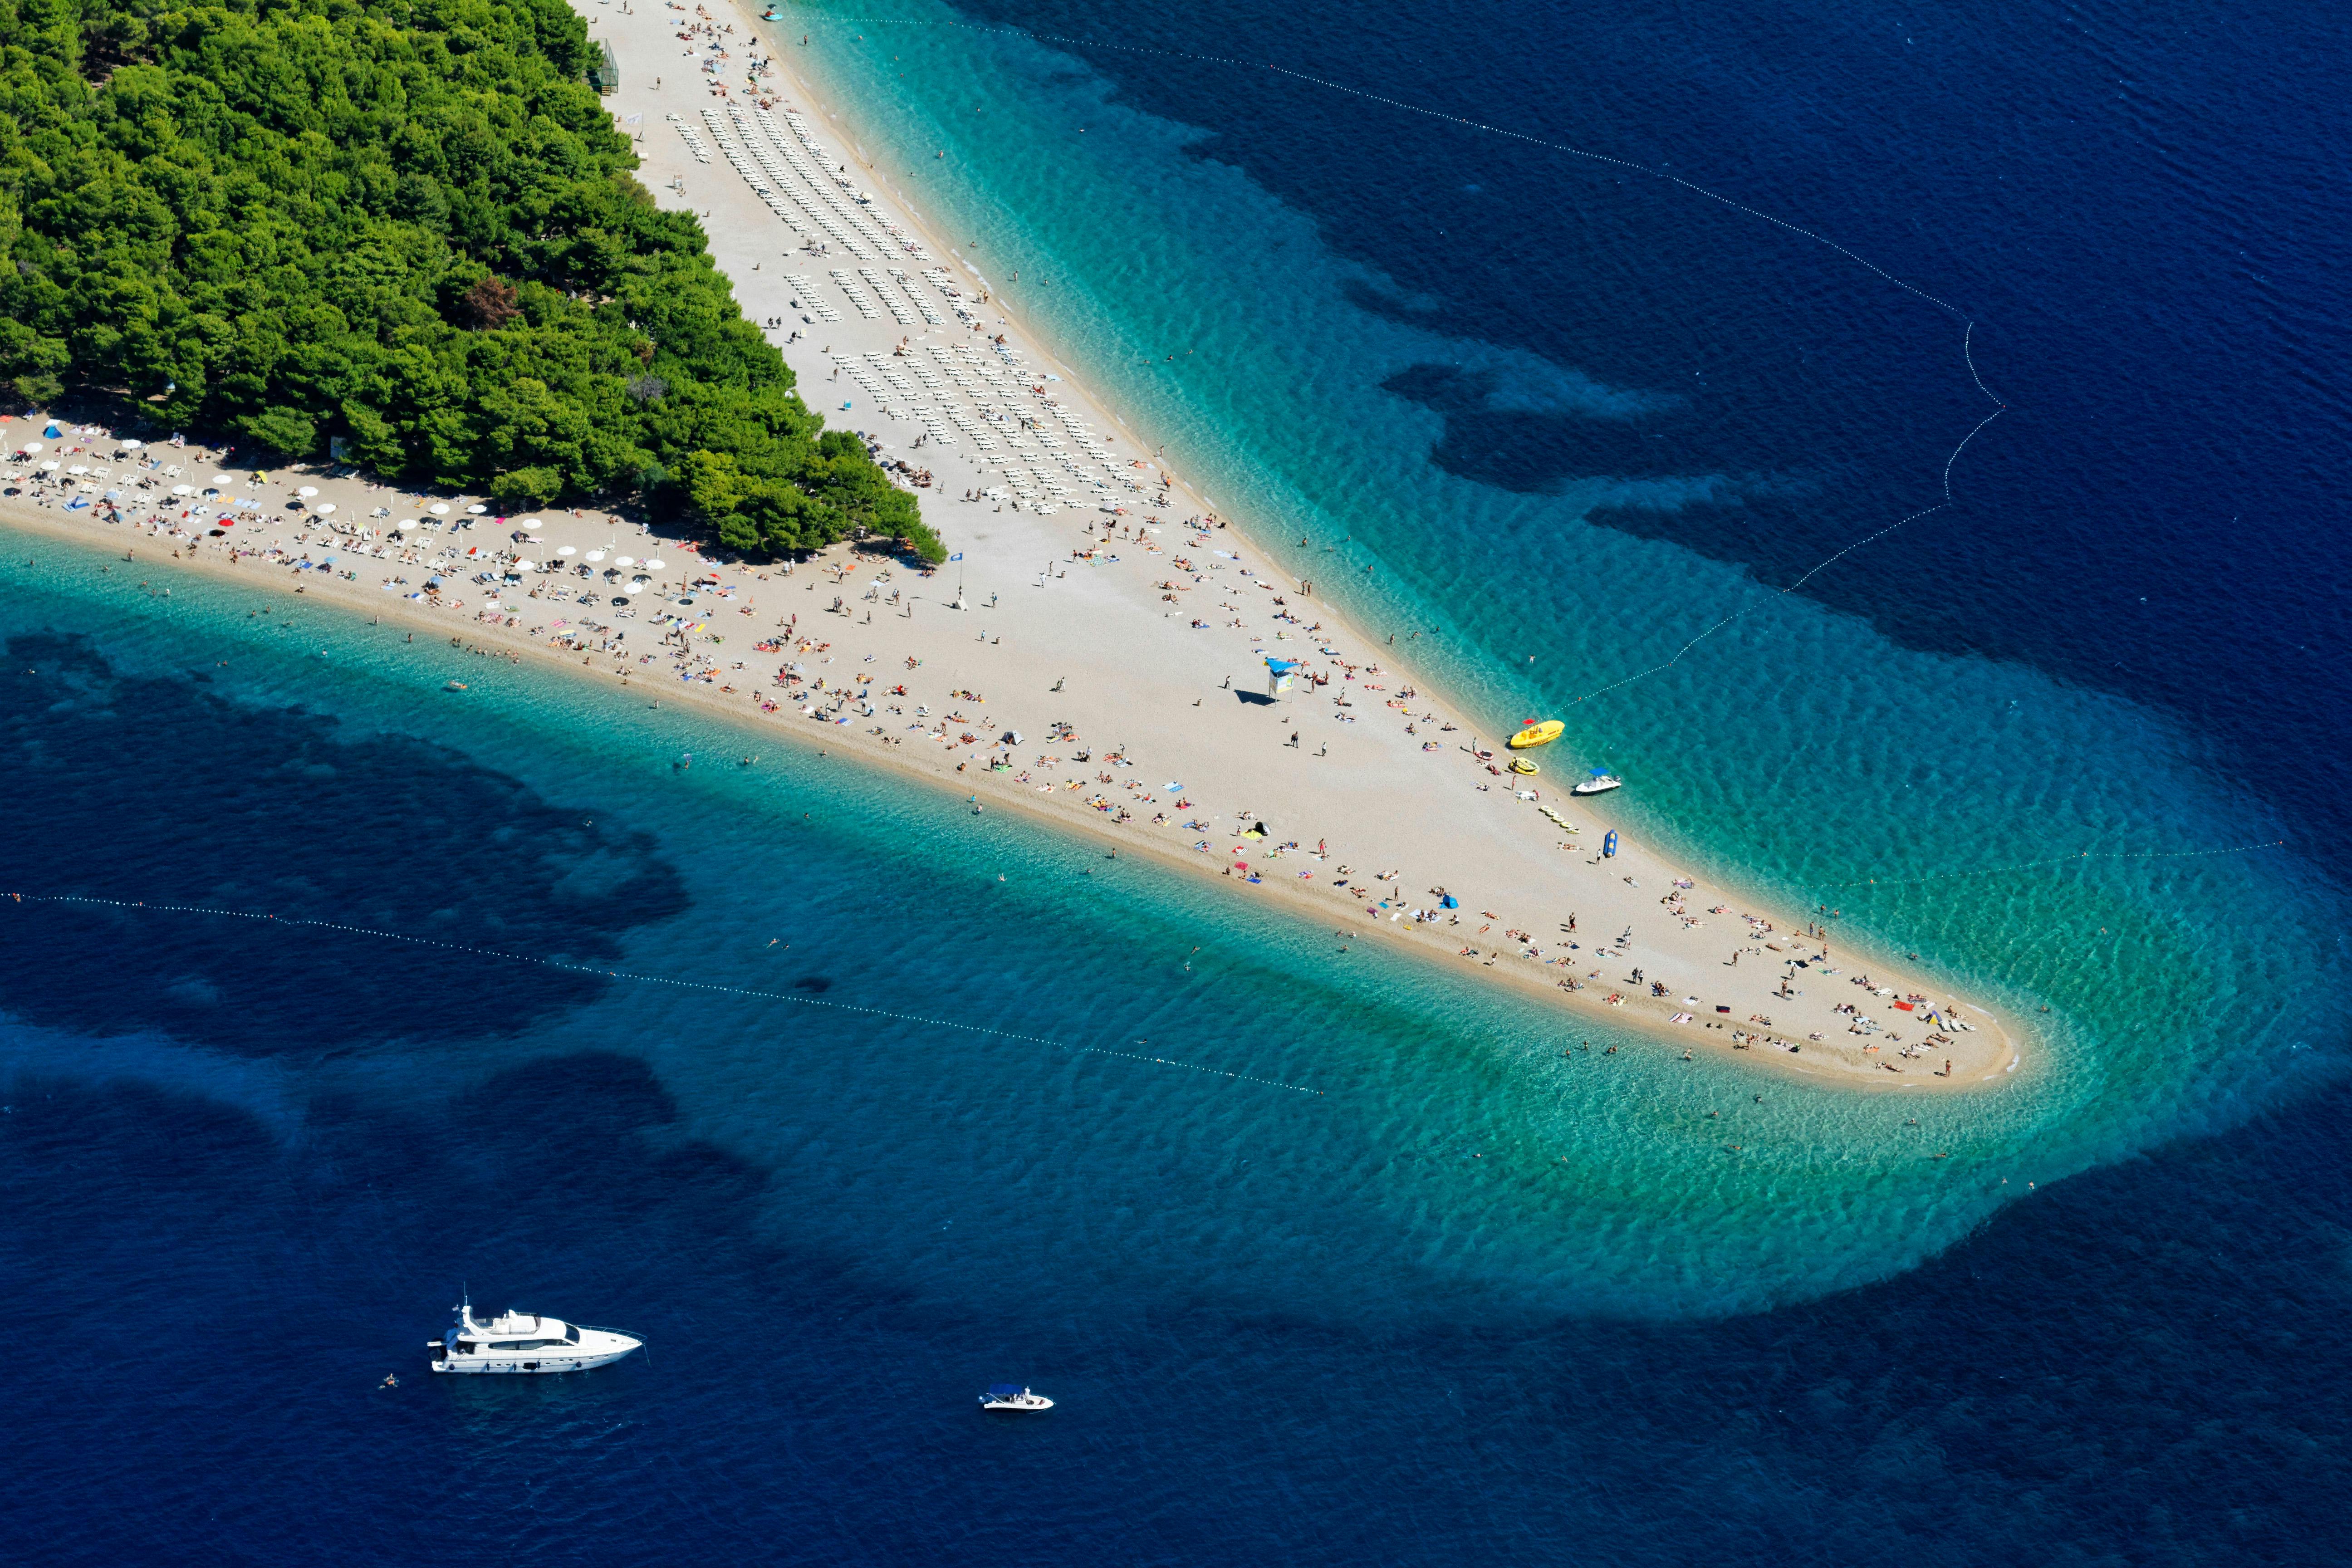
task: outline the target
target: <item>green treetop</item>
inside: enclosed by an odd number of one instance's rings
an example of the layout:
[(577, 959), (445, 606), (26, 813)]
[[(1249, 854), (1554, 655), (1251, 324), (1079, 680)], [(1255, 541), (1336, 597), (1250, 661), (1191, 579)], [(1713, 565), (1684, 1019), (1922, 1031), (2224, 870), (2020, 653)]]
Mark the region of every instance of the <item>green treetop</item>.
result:
[(0, 384), (18, 405), (47, 404), (69, 391), (143, 400), (162, 423), (227, 431), (291, 457), (318, 457), (339, 437), (350, 459), (384, 478), (482, 491), (514, 508), (634, 494), (746, 552), (817, 548), (866, 528), (938, 561), (945, 552), (909, 494), (890, 482), (848, 432), (824, 432), (774, 346), (741, 314), (691, 215), (661, 212), (632, 174), (636, 158), (582, 77), (594, 58), (580, 17), (553, 0), (0, 0)]

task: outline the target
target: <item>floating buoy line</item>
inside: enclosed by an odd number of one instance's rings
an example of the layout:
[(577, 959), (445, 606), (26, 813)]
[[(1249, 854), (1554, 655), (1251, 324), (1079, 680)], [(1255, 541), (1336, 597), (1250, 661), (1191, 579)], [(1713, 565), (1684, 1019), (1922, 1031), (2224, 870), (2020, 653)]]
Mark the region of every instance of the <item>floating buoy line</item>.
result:
[(1952, 470), (1969, 442), (2011, 406), (1987, 387), (1972, 359), (1973, 320), (1962, 309), (1895, 274), (1825, 235), (1757, 208), (1658, 165), (1654, 166), (1391, 97), (1268, 61), (1118, 42), (985, 23), (865, 14), (837, 14), (818, 18), (818, 24), (948, 29), (1012, 37), (1076, 49), (1164, 58), (1276, 74), (1369, 103), (1662, 181), (1831, 251), (1963, 324), (1963, 357), (1971, 383), (1994, 407), (1962, 436), (1943, 464), (1940, 500), (1845, 544), (1790, 584), (1755, 597), (1690, 638), (1663, 663), (1629, 674), (1572, 700), (1569, 706), (1580, 705), (1668, 669), (1700, 643), (1763, 605), (1791, 594), (1847, 554), (1957, 503), (1951, 486)]
[(16, 904), (73, 905), (131, 912), (189, 914), (340, 932), (598, 977), (748, 998), (787, 1003), (1039, 1045), (1081, 1056), (1095, 1055), (1176, 1068), (1310, 1096), (1324, 1096), (1324, 1090), (1173, 1058), (1098, 1046), (1083, 1046), (1016, 1031), (771, 990), (600, 967), (341, 922), (215, 907), (119, 900), (86, 895), (46, 895), (11, 891), (2, 896)]
[[(1723, 628), (1741, 619), (1757, 608), (1795, 593), (1815, 575), (1825, 570), (1847, 554), (1896, 531), (1911, 523), (1958, 504), (1951, 488), (1952, 471), (1961, 454), (1975, 436), (2008, 410), (2008, 406), (1986, 388), (1973, 363), (1972, 347), (1973, 321), (1967, 321), (1964, 328), (1963, 353), (1972, 380), (1979, 392), (1998, 405), (1971, 427), (1948, 456), (1941, 476), (1942, 500), (1866, 535), (1854, 539), (1822, 561), (1789, 584), (1750, 600), (1689, 639), (1669, 658), (1656, 666), (1628, 675), (1573, 700), (1571, 706), (1590, 700), (1671, 668), (1685, 654)], [(1951, 307), (1890, 276), (1889, 280), (1949, 310)], [(1792, 227), (1759, 213), (1758, 216), (1784, 227)], [(1831, 247), (1849, 256), (1853, 254), (1823, 239)]]

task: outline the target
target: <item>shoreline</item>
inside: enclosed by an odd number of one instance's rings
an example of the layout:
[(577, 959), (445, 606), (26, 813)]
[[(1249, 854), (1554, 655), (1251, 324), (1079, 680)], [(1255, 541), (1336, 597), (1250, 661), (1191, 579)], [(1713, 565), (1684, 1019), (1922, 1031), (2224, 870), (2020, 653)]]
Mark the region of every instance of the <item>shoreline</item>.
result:
[[(1542, 778), (1516, 778), (1461, 742), (1482, 728), (1388, 660), (1394, 658), (1163, 470), (1158, 496), (1112, 460), (1132, 427), (988, 294), (921, 293), (908, 279), (919, 263), (978, 278), (904, 201), (883, 222), (913, 258), (852, 259), (830, 248), (870, 249), (885, 236), (822, 187), (804, 192), (795, 211), (814, 216), (830, 200), (832, 243), (784, 232), (780, 211), (673, 124), (725, 135), (746, 121), (702, 114), (723, 104), (700, 74), (663, 95), (645, 89), (639, 39), (625, 52), (617, 23), (648, 32), (690, 21), (692, 13), (634, 16), (609, 10), (591, 18), (626, 64), (614, 113), (645, 104), (638, 179), (664, 206), (709, 204), (709, 243), (748, 318), (767, 312), (774, 342), (786, 300), (811, 331), (776, 344), (798, 374), (803, 400), (838, 427), (855, 420), (889, 459), (919, 458), (926, 516), (961, 555), (952, 603), (929, 572), (901, 584), (897, 568), (846, 546), (763, 571), (718, 562), (633, 523), (648, 549), (677, 552), (683, 583), (604, 599), (586, 565), (544, 558), (631, 549), (620, 520), (553, 514), (508, 529), (513, 520), (455, 515), (417, 533), (356, 526), (368, 502), (400, 499), (397, 489), (326, 468), (289, 471), (318, 494), (287, 500), (277, 521), (257, 514), (206, 529), (203, 503), (135, 497), (121, 504), (172, 530), (30, 504), (18, 493), (0, 500), (0, 521), (99, 548), (138, 533), (150, 548), (142, 567), (188, 566), (205, 575), (269, 589), (268, 563), (289, 573), (275, 589), (392, 622), (639, 689), (756, 732), (793, 733), (808, 718), (824, 728), (796, 742), (1072, 831), (1273, 900), (1277, 908), (1323, 921), (1349, 942), (1381, 931), (1389, 949), (1458, 968), (1465, 963), (1561, 1005), (1564, 1019), (1602, 1020), (1685, 1050), (1749, 1051), (1751, 1066), (1860, 1087), (1946, 1090), (2015, 1075), (2024, 1061), (2017, 1023), (1843, 937), (1811, 937), (1726, 880), (1685, 876), (1651, 847), (1628, 841), (1613, 857), (1585, 848), (1632, 831)], [(383, 590), (411, 584), (395, 574), (375, 589), (349, 565), (432, 571), (429, 585), (480, 565), (481, 591), (459, 583), (448, 605)], [(1064, 476), (1086, 479), (1100, 504), (1080, 527), (1038, 447), (1055, 422), (1096, 467), (1053, 442)], [(1903, 995), (1948, 997), (1971, 1019), (1924, 1049)], [(1262, 655), (1297, 658), (1328, 695), (1249, 691), (1265, 679)], [(761, 647), (728, 668), (703, 649), (739, 632), (756, 634)], [(845, 300), (865, 321), (881, 321), (859, 279), (887, 303), (898, 325), (854, 325), (837, 306)], [(747, 619), (795, 588), (812, 596), (800, 613)], [(1822, 984), (1852, 964), (1870, 970), (1873, 991)], [(1031, 385), (1023, 350), (1071, 374)], [(844, 369), (857, 384), (839, 411), (823, 405)], [(847, 121), (803, 88), (815, 114), (847, 136)], [(466, 548), (460, 531), (486, 523), (507, 534)], [(769, 679), (746, 662), (767, 651), (788, 662)], [(1206, 601), (1222, 592), (1232, 616), (1210, 626)], [(1096, 440), (1079, 416), (1089, 413), (1118, 427)], [(992, 479), (998, 467), (1030, 482), (1021, 494)], [(1602, 935), (1640, 921), (1639, 943)], [(852, 578), (873, 607), (857, 622)], [(733, 45), (756, 36), (739, 10)], [(958, 504), (952, 489), (1003, 499)], [(1765, 991), (1778, 966), (1794, 990)], [(331, 524), (315, 509), (331, 499), (342, 515)], [(838, 590), (829, 608), (813, 597), (822, 584)], [(1182, 595), (1201, 602), (1181, 626)], [(1369, 882), (1348, 863), (1381, 867)], [(1020, 755), (1041, 745), (1075, 755)], [(1178, 524), (1188, 510), (1214, 525)], [(1115, 749), (1079, 737), (1115, 734)], [(956, 405), (940, 374), (971, 401)], [(1696, 934), (1720, 918), (1724, 933)], [(942, 748), (921, 761), (908, 749)], [(834, 292), (813, 281), (832, 271)], [(1000, 440), (1013, 455), (987, 457)]]
[[(648, 707), (681, 703), (698, 716), (718, 720), (752, 737), (779, 739), (829, 760), (836, 757), (922, 787), (950, 806), (955, 790), (983, 796), (986, 805), (1082, 840), (1108, 841), (1115, 851), (1193, 878), (1244, 903), (1255, 897), (1288, 916), (1333, 923), (1349, 942), (1384, 938), (1380, 951), (1457, 973), (1464, 965), (1448, 941), (1411, 927), (1393, 930), (1346, 900), (1325, 900), (1280, 879), (1254, 884), (1223, 876), (1209, 861), (1088, 813), (1049, 809), (985, 775), (971, 777), (887, 750), (848, 750), (840, 736), (761, 726), (712, 692), (668, 690), (654, 680), (593, 679), (600, 689), (654, 693)], [(583, 668), (570, 658), (504, 628), (440, 620), (404, 600), (379, 605), (350, 593), (310, 592), (310, 585), (276, 582), (228, 562), (197, 555), (149, 555), (135, 562), (142, 569), (184, 571), (211, 582), (313, 603), (390, 627), (448, 637), (454, 647), (479, 641), (482, 653), (579, 679)], [(1666, 1021), (1672, 1004), (1630, 995), (1622, 1008), (1559, 990), (1555, 979), (1496, 958), (1473, 966), (1527, 998), (1554, 1004), (1569, 1017), (1601, 1023), (1666, 1045), (1717, 1045)], [(1762, 1071), (1792, 1071), (1813, 1082), (1835, 1082), (1882, 1091), (1974, 1085), (2014, 1075), (2006, 1063), (2023, 1058), (1999, 1013), (1983, 1013), (1994, 1040), (2005, 1048), (1986, 1070), (1951, 1084), (1910, 1074), (1894, 1084), (1839, 1072), (1817, 1055), (1813, 1061), (1752, 1051), (1746, 1065)], [(0, 527), (89, 552), (100, 545), (77, 525), (34, 515), (12, 500), (0, 500)]]
[[(786, 37), (790, 17), (760, 18), (751, 6), (727, 0), (722, 8), (742, 23), (748, 37), (765, 39), (801, 95), (842, 136), (857, 164), (896, 199), (898, 217), (982, 288), (992, 310), (1010, 319), (1007, 324), (1066, 376), (1075, 394), (1128, 432), (1138, 430), (1103, 393), (1097, 378), (1087, 374), (1004, 291), (1004, 280), (991, 280), (960, 248), (945, 243), (934, 224), (917, 205), (912, 186), (903, 187), (882, 168), (859, 134), (856, 115), (835, 83), (811, 79), (812, 71), (803, 69)], [(1978, 1008), (1979, 1015), (1995, 1023), (2008, 1045), (2006, 1062), (1987, 1068), (1982, 1079), (2015, 1072), (2022, 1065), (2021, 1028), (2012, 1028), (1995, 1010)], [(1885, 953), (1847, 941), (1844, 949), (1888, 975), (1898, 972), (1901, 964)], [(1405, 650), (1382, 646), (1380, 657), (1394, 665), (1409, 685), (1419, 687), (1423, 679)], [(1339, 620), (1365, 647), (1381, 646), (1351, 620), (1349, 610), (1318, 600), (1318, 614)], [(1250, 527), (1228, 516), (1238, 547), (1250, 549), (1263, 563), (1287, 570), (1255, 544)], [(1177, 486), (1205, 511), (1211, 504), (1180, 479)], [(1459, 715), (1467, 710), (1448, 692), (1438, 699)], [(1498, 736), (1510, 729), (1507, 721), (1493, 718), (1490, 729)], [(593, 24), (599, 19), (575, 0), (574, 9)], [(1148, 449), (1167, 450), (1139, 436)]]

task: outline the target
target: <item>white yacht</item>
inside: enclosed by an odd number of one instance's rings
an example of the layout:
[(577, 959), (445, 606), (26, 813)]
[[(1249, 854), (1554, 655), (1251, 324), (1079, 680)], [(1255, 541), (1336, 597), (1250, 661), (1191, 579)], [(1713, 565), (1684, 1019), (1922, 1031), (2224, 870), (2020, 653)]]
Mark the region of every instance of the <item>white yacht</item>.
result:
[(982, 1408), (989, 1411), (1035, 1412), (1053, 1408), (1054, 1401), (1045, 1396), (1036, 1394), (1026, 1387), (1004, 1384), (992, 1385), (979, 1398)]
[(1594, 795), (1622, 787), (1622, 781), (1616, 776), (1595, 769), (1589, 778), (1571, 786), (1570, 794), (1580, 796)]
[(436, 1352), (431, 1370), (445, 1373), (547, 1373), (584, 1370), (614, 1363), (642, 1346), (642, 1339), (613, 1330), (593, 1328), (511, 1310), (486, 1320), (476, 1317), (467, 1300), (457, 1308), (457, 1326), (442, 1339), (428, 1342), (427, 1348)]

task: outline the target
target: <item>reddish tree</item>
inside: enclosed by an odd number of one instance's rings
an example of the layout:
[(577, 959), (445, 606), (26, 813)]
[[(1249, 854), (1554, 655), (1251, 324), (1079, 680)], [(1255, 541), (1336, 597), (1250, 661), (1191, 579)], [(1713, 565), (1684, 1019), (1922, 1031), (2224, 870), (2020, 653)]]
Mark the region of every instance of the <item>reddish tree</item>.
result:
[(484, 330), (495, 330), (504, 326), (520, 314), (518, 292), (512, 285), (495, 276), (486, 276), (475, 283), (464, 297), (464, 301), (478, 326)]

